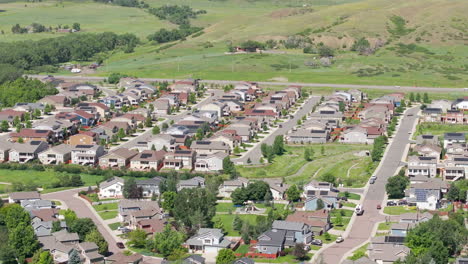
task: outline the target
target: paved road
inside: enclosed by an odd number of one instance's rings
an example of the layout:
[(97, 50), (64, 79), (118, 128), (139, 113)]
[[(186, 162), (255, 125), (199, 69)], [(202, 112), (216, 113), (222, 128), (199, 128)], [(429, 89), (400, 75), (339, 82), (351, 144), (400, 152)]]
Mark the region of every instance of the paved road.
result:
[(312, 111), (313, 106), (319, 102), (320, 98), (319, 96), (311, 96), (303, 105), (294, 115), (293, 119), (288, 119), (288, 121), (283, 123), (281, 128), (277, 128), (275, 131), (265, 138), (264, 138), (262, 142), (257, 144), (247, 153), (240, 158), (232, 160), (237, 163), (242, 163), (246, 164), (249, 157), (253, 165), (254, 164), (259, 163), (259, 159), (262, 157), (261, 150), (261, 143), (265, 143), (270, 145), (273, 144), (274, 140), (277, 135), (286, 135), (288, 131), (292, 129), (297, 124), (297, 120), (301, 119), (305, 115)]
[(87, 186), (86, 188), (68, 190), (45, 194), (42, 195), (42, 198), (49, 200), (59, 200), (65, 203), (68, 208), (76, 212), (77, 216), (80, 218), (88, 218), (92, 219), (95, 224), (102, 235), (109, 245), (109, 251), (114, 253), (122, 251), (116, 247), (117, 240), (112, 236), (107, 227), (95, 213), (85, 204), (86, 202), (79, 198), (75, 196), (80, 190), (86, 190)]
[[(312, 83), (286, 82), (256, 82), (261, 85), (280, 86), (297, 85), (305, 87), (326, 87), (342, 89), (345, 88), (368, 89), (392, 90), (403, 91), (426, 92), (457, 92), (464, 91), (463, 88), (455, 88), (433, 87), (425, 87), (403, 86), (367, 85), (345, 84)], [(71, 76), (56, 76), (54, 77), (72, 81), (103, 81), (106, 77), (87, 76), (75, 75)], [(224, 80), (201, 80), (202, 83), (213, 84), (222, 84), (220, 85), (233, 84), (237, 83), (240, 81)], [(144, 81), (166, 81), (171, 82), (176, 79), (148, 78), (138, 78)], [(47, 75), (29, 75), (30, 77), (37, 78), (43, 78)], [(468, 88), (466, 91), (468, 92)]]
[[(346, 253), (368, 240), (371, 236), (374, 225), (378, 222), (385, 221), (385, 216), (379, 213), (376, 208), (377, 204), (382, 204), (385, 197), (385, 185), (388, 178), (396, 174), (397, 170), (401, 165), (401, 161), (404, 154), (406, 146), (410, 143), (410, 134), (414, 125), (417, 121), (417, 116), (418, 108), (414, 108), (407, 111), (405, 116), (402, 118), (401, 123), (391, 145), (390, 145), (384, 158), (381, 162), (382, 163), (375, 174), (377, 177), (375, 184), (371, 185), (363, 200), (363, 204), (365, 212), (364, 215), (357, 217), (352, 225), (348, 235), (342, 243), (333, 245), (322, 252), (324, 263), (329, 264), (338, 264)], [(408, 116), (407, 114), (413, 114), (413, 116)]]

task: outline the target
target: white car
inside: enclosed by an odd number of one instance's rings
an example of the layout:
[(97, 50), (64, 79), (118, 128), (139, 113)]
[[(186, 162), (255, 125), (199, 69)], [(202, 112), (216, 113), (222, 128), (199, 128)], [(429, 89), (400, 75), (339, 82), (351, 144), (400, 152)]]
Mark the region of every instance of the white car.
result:
[(339, 236), (338, 238), (337, 236), (336, 243), (340, 243), (344, 241), (345, 240), (341, 237), (343, 236)]

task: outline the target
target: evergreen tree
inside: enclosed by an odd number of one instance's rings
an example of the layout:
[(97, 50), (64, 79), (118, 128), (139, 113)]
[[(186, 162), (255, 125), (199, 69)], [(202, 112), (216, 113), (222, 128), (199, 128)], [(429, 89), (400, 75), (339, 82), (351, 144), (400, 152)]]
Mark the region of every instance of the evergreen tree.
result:
[(5, 119), (3, 122), (2, 120), (1, 127), (1, 132), (8, 132), (9, 128), (9, 125), (7, 121)]
[(152, 134), (155, 135), (160, 134), (160, 130), (159, 126), (155, 125), (152, 129)]
[(108, 250), (108, 245), (107, 241), (103, 238), (102, 234), (95, 228), (93, 230), (86, 235), (85, 241), (90, 242), (94, 242), (98, 247), (98, 252), (101, 254), (107, 254)]

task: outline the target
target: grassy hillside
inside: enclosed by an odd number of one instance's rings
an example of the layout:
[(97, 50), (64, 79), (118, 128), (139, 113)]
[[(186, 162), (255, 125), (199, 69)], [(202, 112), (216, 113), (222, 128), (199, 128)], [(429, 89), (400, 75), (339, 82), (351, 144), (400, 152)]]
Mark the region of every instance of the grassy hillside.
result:
[[(205, 27), (203, 35), (178, 42), (170, 47), (146, 42), (129, 55), (119, 52), (111, 54), (96, 74), (103, 75), (116, 71), (142, 77), (193, 77), (209, 79), (264, 80), (402, 85), (466, 87), (468, 67), (468, 51), (467, 42), (468, 20), (464, 11), (468, 9), (468, 2), (464, 0), (339, 0), (335, 1), (329, 0), (249, 0), (173, 0), (170, 4), (186, 4), (197, 10), (202, 9), (208, 12), (192, 21), (192, 25)], [(49, 2), (39, 3), (16, 3), (0, 4), (0, 26), (7, 33), (0, 36), (0, 41), (49, 37), (59, 35), (48, 33), (14, 35), (10, 33), (11, 26), (16, 23), (24, 25), (34, 22), (50, 25), (80, 23), (84, 31), (93, 32), (109, 31), (135, 33), (145, 41), (146, 36), (161, 28), (175, 28), (169, 22), (160, 20), (141, 9), (120, 7), (88, 2), (61, 3)], [(225, 55), (227, 43), (237, 44), (246, 40), (284, 40), (299, 33), (311, 39), (314, 44), (323, 44), (337, 49), (334, 63), (329, 67), (313, 68), (305, 65), (319, 60), (317, 54), (304, 54), (301, 49), (284, 49), (282, 54), (259, 54)], [(371, 44), (386, 43), (374, 54), (365, 57), (349, 50), (355, 39), (365, 36)], [(389, 19), (395, 15), (407, 20), (401, 34), (392, 34), (398, 26)], [(162, 0), (147, 0), (151, 7), (160, 7), (168, 2)], [(415, 46), (401, 46), (400, 44), (415, 44)]]

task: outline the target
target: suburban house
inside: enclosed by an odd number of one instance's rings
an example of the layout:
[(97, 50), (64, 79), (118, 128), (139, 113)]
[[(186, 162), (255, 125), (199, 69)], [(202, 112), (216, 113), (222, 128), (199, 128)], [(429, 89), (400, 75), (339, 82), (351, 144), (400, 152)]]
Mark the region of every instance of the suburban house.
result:
[(154, 218), (150, 218), (152, 219), (146, 219), (138, 220), (137, 223), (136, 228), (144, 230), (147, 234), (147, 235), (151, 235), (162, 232), (167, 224), (167, 223), (166, 219)]
[(211, 172), (219, 171), (223, 170), (223, 160), (229, 155), (224, 152), (219, 151), (213, 154), (199, 154), (196, 156), (196, 160), (194, 166), (194, 171)]
[(56, 141), (56, 139), (53, 132), (49, 130), (31, 129), (27, 128), (23, 128), (20, 132), (14, 132), (10, 133), (10, 140), (13, 142), (18, 142), (20, 138), (25, 142), (32, 141), (42, 141), (48, 143), (52, 143)]
[(115, 176), (111, 178), (104, 181), (99, 184), (99, 196), (102, 198), (119, 198), (123, 197), (123, 193), (124, 179), (119, 177)]
[(213, 154), (219, 152), (223, 152), (227, 154), (230, 154), (231, 150), (230, 151), (230, 146), (223, 142), (217, 141), (213, 141), (203, 140), (201, 141), (196, 141), (192, 142), (190, 148), (197, 152), (197, 154)]
[(99, 166), (102, 168), (117, 168), (128, 167), (130, 164), (130, 160), (135, 156), (139, 153), (138, 152), (125, 148), (119, 148), (100, 157), (99, 160)]
[(156, 151), (150, 150), (146, 150), (139, 153), (132, 158), (130, 162), (130, 168), (133, 170), (138, 170), (143, 171), (154, 170), (158, 171), (163, 165), (163, 162), (166, 152), (162, 150)]
[(459, 110), (446, 110), (448, 111), (444, 114), (446, 115), (442, 115), (441, 118), (442, 123), (451, 124), (464, 124), (466, 121), (465, 116), (463, 111)]
[(118, 252), (114, 254), (108, 257), (107, 256), (106, 263), (113, 264), (143, 264), (143, 256), (140, 254), (136, 253), (129, 256), (125, 254), (122, 252)]
[(272, 195), (273, 199), (277, 200), (281, 200), (285, 199), (287, 189), (291, 186), (283, 182), (283, 180), (281, 179), (270, 178), (266, 178), (262, 180), (267, 183), (269, 185)]
[(272, 229), (280, 230), (284, 230), (288, 233), (293, 234), (295, 243), (300, 243), (309, 244), (311, 241), (313, 236), (309, 226), (306, 223), (302, 222), (296, 222), (279, 220), (275, 220), (272, 224)]
[(69, 135), (73, 135), (77, 133), (78, 129), (77, 124), (64, 119), (62, 120), (61, 120), (50, 118), (46, 119), (43, 119), (39, 121), (34, 122), (33, 126), (33, 129), (40, 130), (47, 130), (52, 132), (53, 133), (52, 138), (56, 140), (62, 139)]
[(222, 230), (213, 228), (200, 228), (195, 235), (189, 238), (185, 243), (186, 247), (193, 252), (202, 252), (206, 253), (211, 252), (217, 252), (222, 249), (230, 247), (231, 243), (228, 239), (225, 239)]
[(175, 150), (176, 146), (177, 146), (175, 137), (172, 136), (168, 134), (159, 134), (154, 136), (147, 140), (147, 148), (149, 149), (153, 149), (157, 151), (166, 149), (166, 151), (171, 151)]
[(411, 177), (422, 175), (431, 178), (435, 177), (437, 174), (437, 160), (439, 160), (435, 157), (413, 156), (408, 157), (408, 164), (407, 175)]
[(468, 174), (468, 157), (464, 156), (452, 156), (443, 161), (441, 172), (442, 176), (444, 180), (453, 181), (455, 181), (461, 179), (466, 179)]
[(48, 144), (46, 142), (42, 141), (28, 141), (30, 142), (22, 143), (14, 143), (11, 147), (9, 153), (9, 161), (14, 162), (25, 163), (34, 160), (38, 158), (39, 153), (47, 149), (48, 148)]
[(0, 162), (4, 162), (9, 160), (9, 154), (10, 150), (14, 143), (11, 142), (6, 140), (2, 140), (0, 143)]
[(200, 107), (200, 110), (205, 111), (216, 111), (217, 113), (218, 118), (221, 118), (225, 116), (229, 116), (231, 112), (230, 109), (230, 107), (225, 103), (217, 101), (207, 104), (204, 105)]
[(437, 178), (433, 178), (426, 182), (422, 183), (411, 184), (408, 190), (405, 191), (405, 193), (407, 200), (410, 205), (412, 204), (416, 205), (420, 210), (428, 209), (426, 210), (437, 210), (440, 206), (440, 202), (445, 192), (446, 194), (449, 188), (449, 183), (443, 181)]
[(369, 258), (373, 261), (384, 264), (391, 264), (399, 259), (403, 259), (410, 253), (410, 249), (407, 246), (398, 244), (390, 243), (370, 243), (367, 249), (369, 253)]
[(423, 145), (415, 145), (417, 146), (413, 147), (413, 151), (417, 152), (420, 156), (427, 157), (431, 157), (436, 158), (437, 163), (439, 160), (442, 149), (441, 147), (437, 145), (425, 144)]
[(65, 164), (70, 162), (71, 158), (71, 154), (72, 146), (65, 144), (59, 144), (61, 145), (54, 146), (46, 150), (39, 153), (38, 157), (41, 163), (44, 164)]
[(419, 223), (427, 221), (431, 219), (432, 219), (433, 215), (427, 212), (422, 212), (424, 213), (418, 212), (414, 212), (416, 213), (407, 213), (400, 215), (400, 223)]
[(97, 136), (95, 133), (81, 133), (69, 137), (68, 142), (68, 144), (73, 146), (76, 145), (91, 145), (96, 144)]
[(303, 196), (306, 197), (307, 197), (308, 190), (309, 191), (333, 191), (333, 184), (328, 182), (320, 182), (316, 180), (311, 180), (310, 182), (303, 187), (304, 191)]
[(377, 264), (377, 262), (371, 260), (366, 256), (365, 256), (355, 260), (353, 260), (347, 259), (342, 262), (342, 264)]
[(72, 159), (71, 163), (73, 164), (86, 165), (93, 165), (91, 166), (97, 165), (99, 158), (105, 154), (104, 148), (102, 146), (98, 145), (77, 145), (73, 147), (71, 154)]
[(457, 143), (466, 143), (466, 137), (465, 133), (455, 133), (451, 132), (453, 133), (445, 133), (444, 136), (444, 148), (448, 147), (447, 146), (447, 145)]
[(141, 187), (143, 191), (143, 196), (146, 197), (152, 197), (150, 196), (155, 195), (159, 196), (160, 194), (159, 186), (164, 180), (163, 178), (159, 177), (155, 177), (150, 179), (144, 180), (136, 180), (137, 187)]
[(119, 206), (118, 206), (120, 222), (124, 222), (129, 224), (131, 228), (136, 228), (138, 224), (138, 221), (150, 219), (162, 219), (162, 214), (157, 202), (158, 201), (133, 200), (124, 199), (119, 201)]
[(193, 169), (196, 157), (196, 152), (193, 150), (180, 149), (176, 149), (172, 152), (168, 152), (165, 154), (164, 161), (164, 168), (167, 169), (173, 169), (177, 170), (182, 169), (186, 169), (190, 170)]
[(286, 136), (289, 143), (299, 144), (310, 143), (326, 143), (330, 138), (329, 131), (325, 130), (315, 130), (299, 129), (296, 131), (294, 131)]
[(198, 176), (187, 180), (180, 180), (178, 184), (177, 185), (177, 191), (181, 191), (182, 189), (199, 188), (204, 188), (205, 186), (205, 179), (201, 177)]
[(249, 180), (245, 178), (241, 177), (238, 178), (233, 180), (227, 180), (222, 183), (219, 188), (219, 193), (218, 195), (222, 197), (230, 198), (233, 191), (234, 191), (238, 188), (247, 187), (249, 183)]
[(295, 211), (294, 213), (287, 216), (286, 221), (295, 222), (299, 222), (307, 224), (310, 228), (310, 230), (314, 236), (321, 235), (326, 232), (331, 228), (331, 222), (330, 215), (328, 210), (322, 209), (323, 210), (311, 211)]
[(390, 228), (390, 234), (391, 236), (406, 237), (407, 234), (410, 229), (416, 226), (416, 224), (412, 223), (404, 222), (401, 222), (397, 223), (393, 223)]
[(452, 103), (454, 102), (447, 100), (432, 100), (432, 101), (428, 106), (427, 104), (427, 108), (434, 108), (441, 109), (444, 114), (447, 110), (451, 110), (452, 108)]
[(7, 121), (10, 126), (13, 126), (13, 121), (16, 119), (22, 122), (25, 112), (21, 111), (17, 111), (10, 109), (6, 109), (4, 110), (0, 111), (0, 122)]
[(84, 264), (100, 263), (104, 261), (104, 256), (98, 253), (99, 248), (98, 247), (94, 242), (82, 242), (77, 245), (78, 250), (79, 248), (79, 252), (84, 258)]
[(10, 203), (17, 203), (19, 204), (24, 201), (34, 201), (41, 200), (41, 197), (39, 192), (35, 191), (31, 191), (29, 192), (13, 192), (9, 194), (8, 201)]
[(462, 97), (464, 98), (459, 98), (453, 102), (452, 107), (455, 109), (464, 110), (468, 110), (468, 97)]
[(439, 122), (441, 121), (442, 113), (443, 113), (442, 109), (438, 108), (425, 108), (422, 112), (422, 121), (425, 122)]
[(420, 135), (416, 137), (416, 144), (419, 145), (423, 145), (427, 144), (434, 145), (440, 145), (438, 137), (433, 135), (427, 134), (423, 134), (425, 135)]
[(312, 190), (308, 190), (307, 193), (306, 199), (304, 205), (304, 210), (307, 211), (314, 211), (320, 209), (321, 209), (319, 205), (319, 200), (321, 200), (325, 209), (330, 210), (334, 208), (338, 208), (338, 204), (337, 193), (335, 192), (322, 190), (320, 191)]
[(272, 229), (265, 232), (258, 237), (257, 250), (260, 253), (273, 255), (278, 256), (279, 252), (280, 252), (286, 247), (293, 247), (295, 244), (294, 237), (294, 233), (290, 232), (289, 233), (285, 230)]
[[(48, 200), (44, 200), (40, 199), (42, 200), (22, 200), (20, 203), (23, 208), (28, 211), (32, 213), (33, 210), (38, 213), (40, 214), (40, 212), (44, 209), (52, 209), (53, 205), (54, 206), (52, 202)], [(59, 212), (57, 211), (58, 212), (53, 212), (55, 213)]]
[(55, 108), (64, 107), (70, 104), (71, 101), (70, 100), (67, 96), (61, 95), (51, 95), (45, 97), (38, 101), (42, 103), (51, 105), (57, 107)]
[(164, 98), (160, 98), (156, 100), (155, 100), (153, 104), (154, 106), (154, 113), (158, 115), (166, 115), (170, 113), (171, 106), (170, 101), (169, 99)]
[[(226, 129), (219, 131), (213, 136), (208, 139), (211, 141), (219, 141), (223, 142), (228, 145), (229, 145), (230, 149), (232, 150), (242, 142), (242, 137), (238, 135), (236, 130), (234, 129)], [(250, 134), (249, 137), (250, 139)]]

